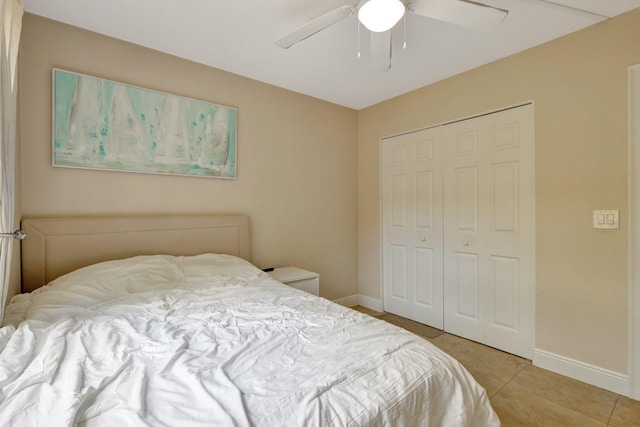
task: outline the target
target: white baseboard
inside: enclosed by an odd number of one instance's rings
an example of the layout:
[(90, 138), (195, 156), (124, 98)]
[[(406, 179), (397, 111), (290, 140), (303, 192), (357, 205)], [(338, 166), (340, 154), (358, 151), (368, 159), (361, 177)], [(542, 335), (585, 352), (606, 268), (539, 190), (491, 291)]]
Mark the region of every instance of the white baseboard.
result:
[(379, 311), (379, 312), (383, 311), (383, 305), (381, 300), (364, 295), (359, 295), (355, 295), (349, 296), (334, 300), (332, 301), (336, 303), (342, 305), (346, 307), (353, 307), (359, 305), (372, 310)]
[(353, 307), (357, 305), (359, 305), (359, 295), (353, 295), (334, 300), (332, 301), (340, 305), (347, 307)]
[(382, 300), (364, 295), (359, 295), (359, 305), (360, 305), (371, 310), (382, 312), (383, 310), (383, 305)]
[(628, 376), (623, 374), (553, 353), (539, 349), (534, 349), (533, 364), (539, 367), (586, 383), (617, 393), (624, 396), (628, 396), (629, 392), (629, 380)]

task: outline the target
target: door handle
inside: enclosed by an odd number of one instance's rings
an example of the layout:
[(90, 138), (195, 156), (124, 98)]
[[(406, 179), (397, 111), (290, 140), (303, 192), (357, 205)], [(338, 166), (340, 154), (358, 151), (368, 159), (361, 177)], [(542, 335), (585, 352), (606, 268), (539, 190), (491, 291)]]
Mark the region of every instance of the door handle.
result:
[(469, 246), (469, 242), (467, 241), (466, 241), (462, 244), (466, 247), (467, 246)]
[(427, 241), (426, 240), (425, 236), (424, 238), (423, 236), (420, 240), (423, 242)]

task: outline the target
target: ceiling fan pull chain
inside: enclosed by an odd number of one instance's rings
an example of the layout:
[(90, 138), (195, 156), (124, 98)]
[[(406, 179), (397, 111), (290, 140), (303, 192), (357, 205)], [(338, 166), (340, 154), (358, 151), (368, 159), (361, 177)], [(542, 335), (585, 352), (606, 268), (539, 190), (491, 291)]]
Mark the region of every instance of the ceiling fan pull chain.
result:
[(359, 20), (356, 20), (357, 26), (357, 57), (359, 60), (361, 56), (360, 45), (360, 24)]
[(406, 29), (407, 25), (406, 24), (407, 14), (405, 13), (403, 17), (403, 50), (406, 49), (407, 44), (406, 39)]

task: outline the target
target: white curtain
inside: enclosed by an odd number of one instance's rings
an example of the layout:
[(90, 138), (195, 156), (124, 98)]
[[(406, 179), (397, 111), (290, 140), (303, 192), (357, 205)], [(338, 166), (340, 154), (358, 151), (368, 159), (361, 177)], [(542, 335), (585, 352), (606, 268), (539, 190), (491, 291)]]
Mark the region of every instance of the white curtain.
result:
[[(12, 233), (14, 224), (15, 162), (17, 115), (17, 61), (19, 41), (22, 23), (23, 8), (21, 0), (0, 0), (0, 126), (1, 130), (0, 135), (0, 232)], [(0, 321), (3, 317), (9, 286), (9, 277), (14, 240), (10, 238), (1, 238), (0, 243)]]

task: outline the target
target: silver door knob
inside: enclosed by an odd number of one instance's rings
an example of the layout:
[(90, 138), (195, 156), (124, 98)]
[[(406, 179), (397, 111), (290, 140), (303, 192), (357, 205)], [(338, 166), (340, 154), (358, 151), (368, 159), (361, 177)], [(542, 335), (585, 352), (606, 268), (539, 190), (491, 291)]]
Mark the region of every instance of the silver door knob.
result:
[(463, 244), (465, 247), (468, 246), (469, 246), (469, 242), (465, 241)]
[(427, 241), (426, 240), (426, 238), (422, 237), (421, 240), (423, 242)]

